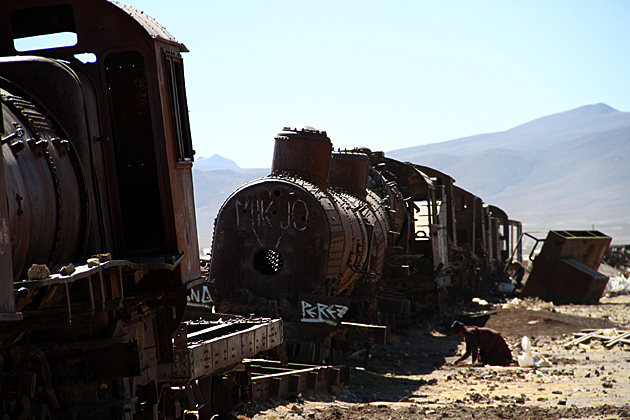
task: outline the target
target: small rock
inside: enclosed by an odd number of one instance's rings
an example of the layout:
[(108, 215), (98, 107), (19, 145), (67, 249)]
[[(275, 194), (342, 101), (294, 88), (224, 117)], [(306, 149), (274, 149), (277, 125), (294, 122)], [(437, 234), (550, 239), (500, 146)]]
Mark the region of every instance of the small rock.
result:
[(565, 400), (559, 400), (557, 404), (560, 405), (566, 405), (567, 401)]
[(557, 390), (553, 390), (552, 393), (552, 394), (556, 394), (558, 395), (562, 394), (562, 391)]
[(92, 256), (92, 258), (96, 258), (98, 259), (100, 263), (106, 262), (111, 260), (111, 253), (105, 253), (101, 254), (96, 254)]
[(28, 273), (28, 276), (29, 280), (33, 280), (44, 279), (50, 277), (50, 272), (47, 266), (43, 264), (33, 264), (29, 269), (27, 275)]
[(97, 258), (91, 258), (87, 260), (87, 263), (88, 267), (95, 267), (100, 265), (100, 260)]
[(60, 271), (60, 274), (64, 276), (68, 276), (74, 273), (76, 270), (75, 266), (71, 263), (66, 266), (62, 267)]

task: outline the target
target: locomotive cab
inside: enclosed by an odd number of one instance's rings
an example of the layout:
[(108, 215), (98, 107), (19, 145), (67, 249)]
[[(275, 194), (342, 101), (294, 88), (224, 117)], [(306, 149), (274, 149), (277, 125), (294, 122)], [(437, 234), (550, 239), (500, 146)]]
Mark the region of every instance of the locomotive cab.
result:
[[(166, 282), (171, 285), (184, 284), (200, 278), (192, 181), (193, 151), (192, 147), (181, 53), (189, 51), (154, 20), (136, 9), (118, 3), (74, 0), (56, 6), (40, 1), (10, 1), (3, 4), (0, 27), (0, 74), (40, 109), (63, 135), (77, 161), (75, 171), (85, 197), (72, 209), (67, 202), (65, 211), (76, 216), (84, 215), (84, 226), (70, 234), (81, 238), (82, 245), (67, 259), (33, 257), (24, 262), (27, 267), (34, 263), (51, 265), (71, 261), (79, 262), (93, 254), (109, 252), (116, 258), (136, 258), (149, 255), (161, 255), (178, 261), (175, 275)], [(74, 41), (45, 49), (36, 43), (37, 39), (60, 34), (74, 34)], [(12, 193), (7, 199), (12, 213), (17, 206)], [(13, 279), (25, 278), (25, 271), (13, 273)], [(3, 138), (17, 131), (9, 124)], [(11, 153), (4, 143), (5, 163)], [(86, 53), (92, 58), (85, 62)]]
[[(141, 418), (158, 418), (168, 411), (173, 419), (182, 415), (175, 388), (189, 386), (195, 372), (174, 372), (177, 357), (172, 338), (184, 315), (189, 288), (203, 281), (200, 268), (192, 182), (193, 155), (181, 54), (188, 50), (153, 19), (131, 7), (103, 0), (9, 0), (3, 2), (0, 17), (0, 102), (2, 113), (0, 176), (0, 367), (2, 399), (0, 413), (6, 419), (35, 417), (40, 418), (132, 418), (137, 412)], [(14, 377), (29, 383), (16, 394), (3, 386)], [(62, 34), (71, 35), (71, 39), (48, 46), (35, 41)], [(185, 344), (178, 349), (180, 353), (189, 351)]]

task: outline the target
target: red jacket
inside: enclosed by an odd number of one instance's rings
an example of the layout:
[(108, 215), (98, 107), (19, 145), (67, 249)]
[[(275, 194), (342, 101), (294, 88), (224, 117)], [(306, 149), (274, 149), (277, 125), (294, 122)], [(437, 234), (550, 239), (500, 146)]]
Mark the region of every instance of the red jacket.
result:
[(464, 360), (472, 354), (473, 363), (478, 362), (478, 349), (489, 353), (494, 349), (499, 333), (489, 328), (483, 327), (465, 327), (463, 328), (466, 344), (466, 352), (459, 360)]

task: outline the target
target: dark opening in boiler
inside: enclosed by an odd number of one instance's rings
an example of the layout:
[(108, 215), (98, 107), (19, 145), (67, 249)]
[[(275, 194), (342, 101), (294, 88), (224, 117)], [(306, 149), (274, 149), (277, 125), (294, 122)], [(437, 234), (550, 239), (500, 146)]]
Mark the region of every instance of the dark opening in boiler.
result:
[(283, 263), (282, 256), (276, 251), (272, 249), (262, 249), (256, 253), (253, 260), (254, 268), (259, 272), (263, 274), (274, 274), (280, 271), (282, 267)]

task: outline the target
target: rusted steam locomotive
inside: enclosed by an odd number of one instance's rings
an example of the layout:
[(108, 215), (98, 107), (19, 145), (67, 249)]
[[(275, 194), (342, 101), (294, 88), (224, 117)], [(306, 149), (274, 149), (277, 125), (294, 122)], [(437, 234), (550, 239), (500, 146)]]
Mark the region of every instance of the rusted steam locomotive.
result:
[[(347, 375), (347, 371), (304, 368), (274, 376), (281, 368), (271, 360), (245, 366), (242, 362), (267, 349), (299, 361), (340, 361), (343, 342), (383, 343), (386, 328), (421, 317), (465, 293), (471, 293), (504, 264), (508, 226), (514, 225), (499, 210), (484, 206), (481, 200), (454, 186), (451, 177), (363, 150), (334, 152), (326, 134), (313, 129), (285, 130), (278, 136), (272, 176), (244, 186), (228, 200), (217, 223), (210, 277), (216, 309), (249, 316), (184, 322), (188, 293), (206, 279), (199, 262), (192, 180), (193, 152), (189, 126), (182, 56), (188, 49), (146, 14), (124, 5), (103, 0), (5, 0), (0, 11), (0, 135), (2, 142), (0, 169), (0, 215), (0, 415), (5, 419), (81, 419), (182, 418), (185, 410), (196, 411), (204, 420), (246, 402), (300, 389), (319, 389)], [(71, 34), (74, 41), (53, 47), (21, 48), (18, 41), (55, 34)], [(277, 350), (287, 335), (285, 350)]]
[[(4, 419), (78, 419), (181, 418), (185, 409), (198, 410), (204, 419), (247, 398), (247, 378), (241, 373), (228, 374), (242, 359), (272, 348), (282, 341), (281, 320), (234, 320), (230, 322), (182, 324), (190, 288), (204, 280), (200, 268), (191, 172), (193, 157), (181, 54), (188, 50), (152, 19), (134, 8), (102, 0), (3, 0), (0, 14), (0, 85), (2, 157), (0, 161), (0, 415)], [(50, 35), (69, 34), (75, 38), (57, 47), (26, 52), (19, 41)]]
[(368, 345), (385, 341), (385, 333), (379, 324), (392, 328), (421, 320), (464, 297), (469, 297), (505, 276), (514, 243), (519, 237), (521, 226), (496, 207), (485, 205), (481, 199), (454, 185), (452, 178), (431, 168), (400, 162), (364, 148), (334, 152), (327, 133), (308, 127), (286, 128), (276, 136), (271, 173), (268, 177), (249, 182), (234, 192), (223, 205), (216, 219), (209, 277), (216, 311), (274, 317), (280, 316), (284, 321), (285, 348), (291, 361), (339, 363), (344, 343), (363, 342)]

